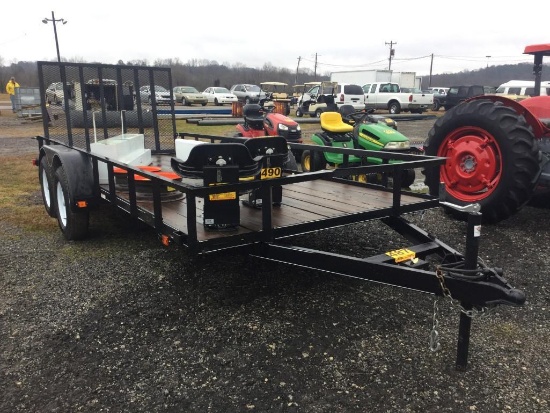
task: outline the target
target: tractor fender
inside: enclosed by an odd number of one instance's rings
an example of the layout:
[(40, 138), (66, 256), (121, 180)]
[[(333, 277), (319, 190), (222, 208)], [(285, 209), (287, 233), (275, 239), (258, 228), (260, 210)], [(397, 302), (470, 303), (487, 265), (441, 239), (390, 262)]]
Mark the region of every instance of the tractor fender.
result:
[(495, 95), (480, 95), (467, 100), (468, 102), (476, 100), (489, 100), (493, 102), (500, 102), (504, 105), (510, 107), (515, 110), (518, 115), (522, 115), (525, 119), (528, 125), (532, 127), (535, 138), (539, 139), (543, 136), (550, 136), (550, 128), (540, 121), (541, 118), (550, 118), (550, 97), (546, 96), (531, 97), (518, 102), (512, 99), (506, 97)]
[(99, 197), (95, 195), (94, 190), (93, 167), (91, 159), (85, 154), (76, 150), (59, 145), (44, 145), (40, 150), (40, 154), (39, 161), (45, 157), (48, 168), (48, 174), (53, 177), (57, 168), (61, 166), (65, 169), (69, 187), (70, 203), (72, 211), (78, 211), (79, 209), (76, 205), (76, 201), (84, 200), (87, 201), (89, 206), (97, 205), (99, 201)]

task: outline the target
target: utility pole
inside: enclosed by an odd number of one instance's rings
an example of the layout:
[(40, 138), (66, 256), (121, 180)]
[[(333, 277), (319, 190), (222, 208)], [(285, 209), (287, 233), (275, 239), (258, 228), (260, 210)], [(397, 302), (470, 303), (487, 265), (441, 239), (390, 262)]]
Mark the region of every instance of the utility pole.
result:
[(52, 22), (53, 26), (55, 41), (57, 54), (58, 62), (61, 62), (61, 58), (60, 55), (58, 38), (57, 33), (56, 23), (60, 22), (64, 25), (68, 22), (64, 19), (63, 18), (59, 19), (55, 19), (54, 11), (52, 11), (52, 17), (51, 19), (45, 18), (41, 21), (45, 24), (49, 23), (47, 22)]
[(392, 47), (398, 43), (391, 41), (388, 43), (387, 41), (385, 44), (390, 46), (389, 61), (389, 65), (388, 70), (391, 71), (391, 63), (395, 53), (395, 49)]
[(316, 75), (317, 69), (317, 59), (318, 55), (316, 52), (315, 56), (314, 73), (314, 77), (316, 81), (317, 79), (317, 73)]
[(431, 87), (432, 76), (433, 62), (434, 55), (432, 52), (431, 57), (430, 67), (429, 78), (429, 87)]
[(295, 84), (298, 84), (298, 75), (299, 69), (301, 58), (301, 56), (298, 57), (298, 62), (296, 71), (295, 80)]

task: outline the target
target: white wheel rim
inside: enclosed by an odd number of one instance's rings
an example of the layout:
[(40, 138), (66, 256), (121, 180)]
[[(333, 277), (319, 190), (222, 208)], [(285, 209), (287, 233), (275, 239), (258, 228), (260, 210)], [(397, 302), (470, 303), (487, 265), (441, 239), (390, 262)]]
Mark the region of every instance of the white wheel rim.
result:
[(46, 204), (47, 207), (50, 208), (51, 204), (50, 188), (49, 185), (47, 174), (45, 169), (43, 169), (42, 172), (42, 184), (43, 188), (44, 200)]
[(58, 182), (57, 185), (56, 195), (57, 197), (57, 205), (59, 217), (61, 223), (63, 227), (66, 227), (67, 221), (67, 215), (65, 199), (61, 183)]

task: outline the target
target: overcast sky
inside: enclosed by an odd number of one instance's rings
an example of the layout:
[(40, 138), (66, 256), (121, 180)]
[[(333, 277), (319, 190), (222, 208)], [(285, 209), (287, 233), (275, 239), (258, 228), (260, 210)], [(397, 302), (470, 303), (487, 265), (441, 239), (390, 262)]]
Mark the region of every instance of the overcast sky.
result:
[(193, 60), (206, 60), (224, 64), (260, 68), (267, 64), (296, 71), (297, 66), (314, 70), (316, 58), (318, 75), (341, 71), (389, 68), (390, 41), (395, 51), (391, 70), (416, 72), (420, 76), (429, 74), (431, 63), (433, 74), (479, 69), (488, 65), (513, 64), (533, 61), (532, 56), (522, 54), (526, 45), (550, 43), (548, 20), (549, 3), (538, 0), (524, 0), (512, 9), (491, 1), (463, 0), (458, 2), (434, 1), (354, 1), (327, 3), (304, 1), (205, 0), (201, 1), (124, 1), (26, 0), (21, 2), (10, 2), (3, 5), (0, 29), (0, 55), (4, 65), (19, 61), (56, 60), (55, 38), (52, 22), (42, 23), (43, 18), (65, 19), (67, 24), (56, 23), (61, 57), (65, 59), (113, 64), (119, 61), (147, 60), (150, 65), (157, 59), (178, 59), (183, 63)]

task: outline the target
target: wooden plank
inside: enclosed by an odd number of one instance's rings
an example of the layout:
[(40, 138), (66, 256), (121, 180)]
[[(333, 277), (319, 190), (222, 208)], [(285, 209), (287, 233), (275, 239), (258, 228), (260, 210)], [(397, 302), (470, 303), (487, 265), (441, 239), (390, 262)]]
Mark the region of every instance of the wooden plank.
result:
[[(317, 222), (322, 225), (322, 221), (357, 214), (362, 214), (363, 220), (365, 212), (391, 208), (393, 204), (393, 196), (392, 192), (321, 179), (283, 185), (283, 196), (281, 206), (272, 208), (272, 228), (282, 228), (296, 226), (301, 224)], [(202, 242), (213, 240), (233, 237), (262, 231), (262, 210), (241, 204), (240, 211), (240, 226), (232, 231), (219, 231), (206, 229), (203, 224), (203, 216), (204, 200), (200, 197), (196, 197), (196, 205), (197, 241)], [(162, 201), (162, 214), (164, 223), (170, 227), (185, 234), (189, 233), (187, 225), (187, 201), (184, 193), (180, 200)], [(161, 167), (163, 171), (171, 171), (171, 155), (154, 155), (152, 164)], [(143, 196), (138, 196), (138, 206), (149, 214), (154, 215), (154, 206), (151, 198), (143, 199)], [(423, 202), (422, 198), (408, 195), (401, 193), (401, 204)], [(197, 185), (202, 186), (202, 179), (185, 179), (185, 184), (192, 186)], [(129, 194), (122, 192), (117, 192), (117, 196), (129, 203)], [(242, 200), (248, 195), (241, 195)], [(107, 186), (102, 187), (108, 191)]]

